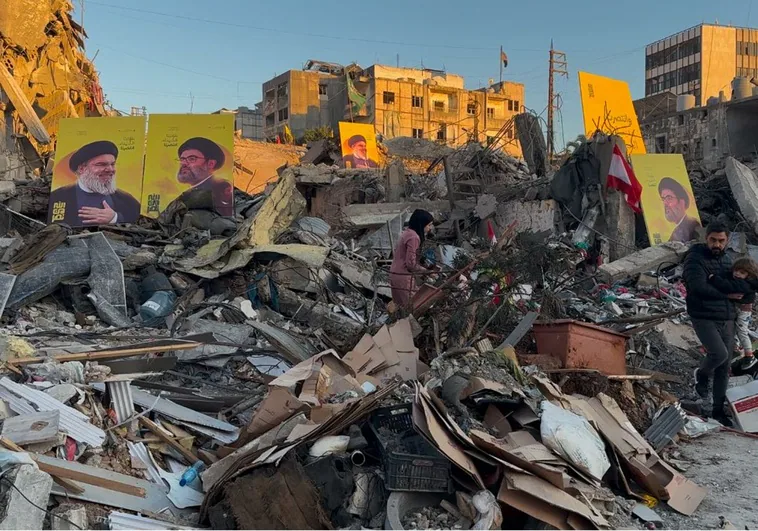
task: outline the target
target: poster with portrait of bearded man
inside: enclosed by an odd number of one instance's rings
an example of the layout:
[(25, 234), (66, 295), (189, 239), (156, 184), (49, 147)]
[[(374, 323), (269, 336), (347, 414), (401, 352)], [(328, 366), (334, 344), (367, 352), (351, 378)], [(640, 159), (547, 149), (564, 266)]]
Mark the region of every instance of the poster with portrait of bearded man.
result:
[(70, 118), (61, 120), (56, 147), (56, 161), (53, 171), (48, 217), (50, 223), (64, 223), (72, 227), (105, 225), (136, 222), (140, 214), (140, 203), (145, 142), (145, 117), (100, 117), (96, 118)]

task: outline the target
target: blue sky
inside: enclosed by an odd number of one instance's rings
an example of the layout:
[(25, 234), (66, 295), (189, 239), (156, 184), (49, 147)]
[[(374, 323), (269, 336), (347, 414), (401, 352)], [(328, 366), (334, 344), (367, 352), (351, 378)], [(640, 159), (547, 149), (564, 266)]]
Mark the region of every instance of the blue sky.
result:
[(150, 113), (210, 112), (223, 107), (252, 106), (261, 99), (261, 83), (284, 70), (301, 68), (306, 59), (317, 59), (345, 64), (355, 61), (365, 67), (375, 63), (396, 64), (398, 53), (401, 66), (439, 68), (464, 76), (467, 88), (478, 88), (499, 77), (499, 48), (502, 44), (510, 60), (503, 79), (525, 83), (527, 107), (543, 114), (547, 101), (547, 60), (551, 37), (556, 48), (567, 53), (569, 78), (557, 80), (556, 89), (562, 96), (562, 108), (556, 121), (556, 146), (561, 146), (583, 131), (576, 71), (582, 70), (629, 81), (633, 98), (644, 97), (644, 45), (702, 22), (758, 27), (758, 7), (750, 0), (670, 0), (623, 2), (570, 3), (553, 0), (510, 2), (399, 1), (393, 0), (354, 3), (333, 0), (276, 2), (251, 0), (85, 0), (84, 23), (89, 36), (86, 54), (95, 60), (107, 98), (119, 110), (128, 111), (131, 106), (145, 106)]

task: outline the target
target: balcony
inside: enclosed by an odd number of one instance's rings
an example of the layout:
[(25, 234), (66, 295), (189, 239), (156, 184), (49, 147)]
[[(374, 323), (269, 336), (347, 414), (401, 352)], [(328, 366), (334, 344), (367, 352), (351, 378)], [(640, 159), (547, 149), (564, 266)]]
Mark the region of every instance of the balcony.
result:
[(437, 122), (452, 122), (458, 120), (458, 110), (455, 106), (451, 108), (446, 108), (443, 110), (433, 108), (429, 110), (429, 120)]

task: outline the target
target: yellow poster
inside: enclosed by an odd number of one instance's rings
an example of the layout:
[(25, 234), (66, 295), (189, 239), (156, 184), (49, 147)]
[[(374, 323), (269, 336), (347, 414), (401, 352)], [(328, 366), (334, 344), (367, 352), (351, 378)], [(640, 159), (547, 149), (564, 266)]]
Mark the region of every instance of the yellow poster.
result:
[(51, 188), (48, 217), (49, 223), (60, 222), (73, 226), (87, 226), (134, 222), (139, 218), (145, 136), (145, 117), (94, 117), (90, 118), (65, 118), (60, 120), (56, 149), (56, 157)]
[(608, 134), (615, 134), (623, 138), (628, 154), (645, 154), (646, 150), (631, 96), (629, 87), (626, 82), (583, 72), (578, 73), (585, 131), (588, 139), (598, 130)]
[(643, 213), (651, 245), (655, 245), (669, 241), (677, 241), (686, 242), (697, 239), (701, 222), (682, 154), (638, 154), (631, 156), (632, 165), (636, 176), (642, 186), (642, 194), (641, 201)]
[(345, 168), (367, 169), (378, 168), (379, 156), (376, 141), (374, 125), (348, 122), (339, 122), (339, 128), (341, 143), (342, 163)]
[(144, 183), (142, 197), (142, 214), (154, 218), (180, 196), (195, 208), (211, 208), (223, 216), (234, 216), (233, 187), (234, 116), (230, 114), (184, 115), (164, 115), (156, 114), (149, 117), (149, 130), (145, 162)]

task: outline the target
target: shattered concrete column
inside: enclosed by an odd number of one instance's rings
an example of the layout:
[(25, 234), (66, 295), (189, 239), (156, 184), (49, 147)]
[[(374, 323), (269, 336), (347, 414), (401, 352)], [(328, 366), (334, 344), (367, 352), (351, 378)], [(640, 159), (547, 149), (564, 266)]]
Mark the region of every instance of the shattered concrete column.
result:
[(677, 242), (668, 242), (657, 246), (647, 248), (616, 261), (601, 265), (598, 270), (598, 276), (601, 281), (610, 284), (641, 273), (654, 270), (661, 265), (675, 265), (679, 263), (689, 249), (690, 245)]
[(387, 202), (397, 202), (401, 200), (404, 194), (405, 176), (405, 168), (401, 160), (395, 160), (388, 166), (386, 171), (387, 187)]
[(606, 201), (605, 230), (601, 231), (609, 237), (609, 257), (610, 261), (616, 261), (634, 252), (636, 248), (635, 243), (635, 220), (634, 213), (626, 202), (624, 194), (616, 190), (609, 189)]
[[(12, 469), (3, 476), (5, 479), (0, 487), (2, 494), (0, 498), (0, 530), (13, 530), (18, 529), (41, 530), (46, 514), (45, 510), (48, 504), (53, 481), (51, 476), (32, 465), (23, 464)], [(11, 482), (15, 487), (10, 487)], [(24, 496), (32, 502), (27, 501)]]

